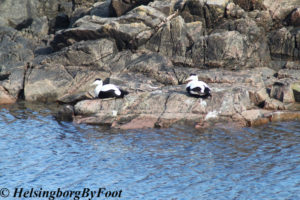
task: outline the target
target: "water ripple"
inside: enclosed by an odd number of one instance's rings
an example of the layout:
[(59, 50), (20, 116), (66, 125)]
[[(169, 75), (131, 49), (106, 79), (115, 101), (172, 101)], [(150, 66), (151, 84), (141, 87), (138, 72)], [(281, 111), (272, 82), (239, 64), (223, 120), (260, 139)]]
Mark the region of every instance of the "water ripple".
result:
[(10, 188), (21, 187), (27, 188), (32, 187), (49, 189), (62, 188), (70, 190), (80, 190), (86, 187), (94, 188), (103, 187), (123, 190), (123, 199), (252, 199), (300, 199), (300, 122), (293, 122), (275, 123), (255, 128), (230, 129), (219, 127), (210, 130), (200, 131), (184, 127), (179, 127), (167, 129), (121, 131), (115, 130), (109, 131), (101, 127), (75, 124), (55, 121), (51, 114), (53, 108), (45, 109), (45, 105), (28, 105), (20, 104), (16, 107), (2, 107), (0, 114), (0, 151), (4, 159), (0, 159), (0, 185)]

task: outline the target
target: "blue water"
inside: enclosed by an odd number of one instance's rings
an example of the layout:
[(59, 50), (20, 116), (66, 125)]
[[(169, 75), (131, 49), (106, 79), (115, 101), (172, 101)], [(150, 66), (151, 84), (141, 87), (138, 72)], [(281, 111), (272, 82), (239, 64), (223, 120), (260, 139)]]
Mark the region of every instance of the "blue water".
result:
[[(98, 191), (101, 187), (103, 192), (98, 199), (185, 199), (225, 199), (300, 199), (300, 122), (288, 122), (274, 123), (259, 127), (251, 128), (229, 128), (225, 125), (214, 128), (200, 131), (185, 127), (179, 127), (167, 129), (133, 130), (126, 131), (114, 130), (109, 130), (102, 127), (86, 125), (77, 125), (70, 122), (57, 122), (51, 113), (55, 112), (45, 105), (20, 104), (1, 108), (0, 117), (0, 188), (7, 188), (9, 192), (0, 190), (0, 195), (8, 195), (7, 199), (28, 199), (23, 196), (19, 198), (13, 197), (16, 188), (23, 188), (23, 192), (31, 190), (40, 191), (57, 191), (59, 187), (61, 191), (82, 191), (86, 188)], [(105, 192), (119, 192), (122, 190), (120, 197), (110, 198), (105, 198)], [(89, 199), (75, 196), (69, 197), (63, 197), (54, 199)], [(52, 199), (48, 198), (30, 198), (32, 199)]]

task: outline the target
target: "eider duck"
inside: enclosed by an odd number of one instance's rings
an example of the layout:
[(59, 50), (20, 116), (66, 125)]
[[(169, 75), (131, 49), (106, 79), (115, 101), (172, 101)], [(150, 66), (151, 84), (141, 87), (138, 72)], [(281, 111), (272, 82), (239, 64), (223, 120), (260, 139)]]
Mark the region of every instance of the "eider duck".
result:
[(107, 84), (103, 85), (103, 81), (102, 80), (98, 78), (99, 79), (95, 79), (95, 80), (92, 84), (92, 85), (96, 85), (96, 87), (94, 90), (95, 97), (97, 97), (101, 99), (110, 98), (123, 98), (126, 94), (127, 96), (128, 92), (124, 90), (120, 89), (116, 86), (112, 84)]
[(198, 80), (198, 76), (195, 74), (190, 74), (190, 77), (185, 81), (189, 83), (186, 86), (186, 90), (188, 93), (190, 95), (194, 97), (201, 98), (206, 98), (210, 96), (211, 96), (211, 91), (209, 87), (205, 82), (201, 81)]

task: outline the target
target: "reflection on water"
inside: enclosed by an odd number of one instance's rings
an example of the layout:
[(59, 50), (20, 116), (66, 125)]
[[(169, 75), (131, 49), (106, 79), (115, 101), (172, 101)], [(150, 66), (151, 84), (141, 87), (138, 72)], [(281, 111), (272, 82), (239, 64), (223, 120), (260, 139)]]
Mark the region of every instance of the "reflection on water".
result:
[(1, 109), (0, 116), (0, 151), (2, 155), (0, 162), (0, 186), (8, 188), (12, 191), (16, 187), (44, 189), (53, 190), (59, 188), (66, 190), (81, 190), (87, 187), (94, 189), (102, 187), (112, 190), (122, 190), (122, 199), (300, 199), (300, 122), (291, 122), (277, 123), (255, 128), (230, 129), (221, 127), (204, 131), (179, 127), (167, 129), (121, 131), (117, 130), (106, 130), (100, 127), (85, 125), (78, 125), (68, 122), (57, 122), (51, 114), (51, 109), (45, 109), (45, 105), (24, 105), (20, 104)]

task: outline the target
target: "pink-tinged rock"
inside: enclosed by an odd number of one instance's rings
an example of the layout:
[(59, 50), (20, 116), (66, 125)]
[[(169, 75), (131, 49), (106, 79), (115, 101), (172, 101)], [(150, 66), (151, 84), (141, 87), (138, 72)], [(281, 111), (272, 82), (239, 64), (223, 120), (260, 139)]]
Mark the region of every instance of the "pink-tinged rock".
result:
[(260, 106), (265, 100), (269, 98), (269, 95), (267, 93), (266, 88), (262, 88), (256, 91), (249, 91), (249, 96), (251, 100), (256, 106)]
[(257, 110), (248, 110), (241, 113), (241, 114), (245, 119), (246, 120), (248, 125), (250, 126), (261, 125), (269, 122), (269, 119), (263, 116), (270, 112), (265, 110), (259, 109), (255, 109)]
[(298, 111), (278, 111), (271, 114), (270, 118), (272, 122), (283, 121), (300, 120), (300, 112)]
[(285, 110), (286, 107), (285, 106), (281, 101), (274, 99), (267, 99), (265, 102), (264, 109), (271, 110)]
[(248, 121), (252, 121), (261, 117), (262, 115), (263, 117), (264, 111), (265, 110), (257, 109), (255, 110), (247, 110), (242, 112), (241, 115)]
[(16, 102), (16, 99), (12, 96), (1, 86), (0, 87), (0, 105), (3, 104), (12, 104)]
[(294, 9), (300, 6), (299, 0), (263, 0), (263, 6), (270, 12), (273, 19), (276, 20), (282, 20)]
[(141, 129), (150, 128), (154, 128), (156, 123), (158, 119), (157, 116), (153, 115), (142, 115), (138, 117), (133, 119), (129, 122), (125, 124), (121, 125), (114, 125), (111, 127), (114, 127), (126, 130), (129, 129)]
[(88, 116), (74, 116), (73, 120), (75, 123), (82, 124), (82, 123), (87, 124), (93, 124), (102, 125), (111, 126), (111, 124), (113, 124), (116, 118), (115, 116), (111, 115), (106, 115), (96, 114), (98, 115)]
[(248, 125), (252, 126), (258, 126), (266, 124), (270, 122), (270, 119), (265, 117), (261, 117), (263, 118), (259, 118), (253, 121)]

